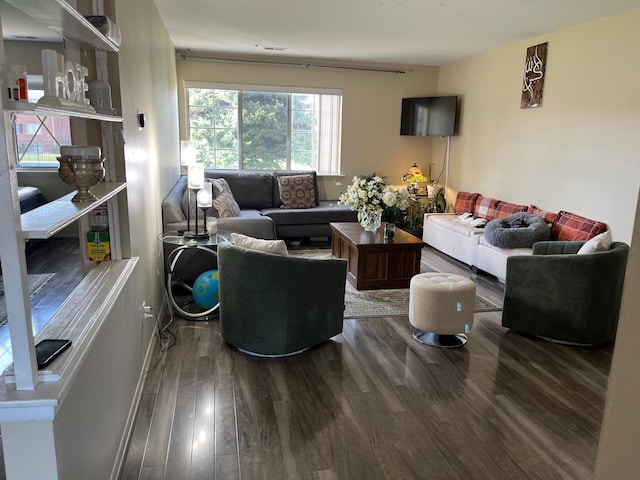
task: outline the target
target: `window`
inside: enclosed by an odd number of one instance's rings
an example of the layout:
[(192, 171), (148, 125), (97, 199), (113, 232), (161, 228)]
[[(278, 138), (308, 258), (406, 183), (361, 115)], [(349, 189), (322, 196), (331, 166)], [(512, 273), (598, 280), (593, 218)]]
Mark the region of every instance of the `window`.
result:
[(188, 83), (187, 88), (188, 115), (190, 140), (196, 143), (198, 151), (198, 162), (210, 168), (246, 169), (255, 170), (310, 169), (326, 175), (338, 174), (340, 169), (341, 112), (342, 100), (341, 92), (334, 90), (294, 89), (280, 89), (268, 87), (236, 86), (235, 87)]
[(19, 167), (58, 167), (59, 146), (64, 145), (72, 145), (71, 136), (70, 120), (65, 117), (46, 117), (29, 114), (15, 114), (15, 142), (17, 149), (18, 163)]

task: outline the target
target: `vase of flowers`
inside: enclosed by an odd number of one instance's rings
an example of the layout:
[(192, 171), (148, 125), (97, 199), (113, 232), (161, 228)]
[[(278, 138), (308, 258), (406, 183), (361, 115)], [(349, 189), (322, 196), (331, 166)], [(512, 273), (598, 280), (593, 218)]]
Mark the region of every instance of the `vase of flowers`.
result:
[(367, 231), (375, 232), (380, 227), (382, 220), (382, 215), (385, 210), (391, 207), (397, 206), (398, 207), (402, 206), (404, 195), (400, 194), (393, 190), (392, 186), (386, 185), (383, 178), (374, 173), (369, 175), (361, 177), (354, 177), (346, 192), (340, 195), (339, 199), (339, 203), (349, 205), (352, 210), (358, 211), (358, 218), (363, 228)]

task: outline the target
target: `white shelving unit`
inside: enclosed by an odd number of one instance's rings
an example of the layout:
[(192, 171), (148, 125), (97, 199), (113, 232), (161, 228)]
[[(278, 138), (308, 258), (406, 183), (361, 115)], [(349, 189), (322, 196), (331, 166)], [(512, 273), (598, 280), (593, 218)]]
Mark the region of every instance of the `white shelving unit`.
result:
[[(126, 188), (126, 183), (114, 181), (118, 170), (115, 165), (114, 124), (123, 123), (122, 117), (90, 112), (80, 104), (77, 108), (67, 102), (58, 102), (62, 108), (4, 100), (0, 104), (0, 252), (3, 277), (13, 279), (4, 283), (14, 368), (4, 371), (0, 393), (0, 421), (6, 474), (9, 480), (59, 479), (59, 466), (69, 457), (64, 439), (68, 429), (89, 423), (96, 417), (73, 407), (90, 395), (98, 397), (97, 391), (105, 385), (117, 390), (121, 386), (113, 375), (92, 361), (95, 355), (101, 355), (99, 337), (104, 343), (107, 327), (142, 315), (139, 285), (135, 280), (138, 258), (123, 259), (120, 234), (118, 198)], [(71, 202), (74, 192), (21, 215), (17, 189), (17, 162), (12, 117), (17, 113), (69, 116), (96, 123), (103, 152), (106, 158), (106, 181), (90, 188), (98, 200), (85, 203)], [(105, 201), (109, 209), (112, 261), (101, 262), (91, 269), (79, 285), (63, 303), (35, 339), (33, 334), (24, 245), (26, 239), (47, 239), (74, 222), (78, 222), (82, 236), (89, 212)], [(107, 52), (118, 52), (118, 46), (103, 35), (74, 8), (77, 0), (5, 0), (65, 39), (65, 53), (80, 58), (80, 49), (95, 51), (96, 78), (107, 80)], [(37, 370), (34, 344), (38, 338), (70, 338), (74, 345), (45, 370)], [(102, 12), (102, 0), (81, 3), (98, 14)], [(4, 45), (0, 41), (0, 75), (5, 73)], [(75, 121), (84, 136), (82, 122)]]
[[(4, 229), (14, 224), (13, 234), (0, 236), (0, 251), (4, 276), (21, 279), (13, 284), (5, 282), (6, 298), (12, 349), (14, 361), (14, 376), (17, 390), (34, 390), (43, 379), (37, 371), (28, 292), (26, 285), (26, 263), (24, 253), (24, 239), (47, 239), (74, 222), (81, 220), (98, 205), (107, 202), (111, 210), (116, 211), (117, 195), (126, 188), (126, 183), (108, 181), (99, 183), (90, 190), (98, 197), (96, 201), (88, 203), (75, 203), (71, 201), (74, 192), (21, 215), (17, 198), (16, 156), (13, 144), (11, 114), (24, 113), (73, 117), (94, 121), (113, 123), (122, 123), (122, 117), (83, 111), (79, 108), (54, 108), (37, 104), (4, 100), (1, 106), (4, 120), (0, 137), (0, 216)], [(118, 47), (101, 33), (65, 0), (6, 0), (11, 4), (43, 25), (58, 33), (76, 47), (92, 47), (96, 49), (97, 68), (102, 75), (106, 70), (106, 56), (101, 51), (118, 52)], [(119, 239), (113, 234), (112, 242), (117, 253), (121, 251)], [(4, 49), (0, 48), (0, 63), (4, 64)], [(112, 143), (103, 147), (112, 148)]]

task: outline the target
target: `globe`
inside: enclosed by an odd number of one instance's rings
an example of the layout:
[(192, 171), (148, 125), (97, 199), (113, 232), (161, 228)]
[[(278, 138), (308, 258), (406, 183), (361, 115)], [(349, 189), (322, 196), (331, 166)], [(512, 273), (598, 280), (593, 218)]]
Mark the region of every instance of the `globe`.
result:
[(193, 285), (193, 297), (196, 304), (203, 309), (209, 309), (219, 303), (219, 272), (216, 270), (208, 270), (197, 277)]

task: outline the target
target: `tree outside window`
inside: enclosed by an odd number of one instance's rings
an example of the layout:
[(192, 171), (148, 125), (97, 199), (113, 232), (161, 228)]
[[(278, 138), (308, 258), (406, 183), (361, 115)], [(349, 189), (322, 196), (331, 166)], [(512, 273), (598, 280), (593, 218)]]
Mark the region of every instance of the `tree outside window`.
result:
[(187, 88), (190, 140), (195, 142), (198, 150), (198, 161), (209, 168), (220, 168), (262, 170), (307, 169), (315, 170), (320, 174), (339, 174), (341, 110), (341, 95), (310, 92), (294, 93), (245, 89), (197, 88)]

